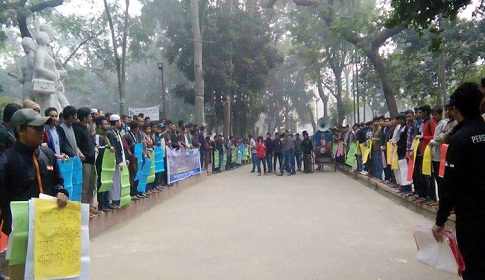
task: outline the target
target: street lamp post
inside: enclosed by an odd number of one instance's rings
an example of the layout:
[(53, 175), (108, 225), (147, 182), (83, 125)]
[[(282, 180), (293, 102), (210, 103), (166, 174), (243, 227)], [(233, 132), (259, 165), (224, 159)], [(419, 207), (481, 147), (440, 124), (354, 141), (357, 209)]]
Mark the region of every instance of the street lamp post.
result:
[(163, 72), (164, 66), (162, 62), (161, 62), (159, 63), (158, 64), (158, 68), (161, 72), (161, 76), (162, 90), (162, 109), (163, 113), (162, 114), (163, 118), (166, 118), (166, 108), (165, 92), (164, 75), (164, 70)]

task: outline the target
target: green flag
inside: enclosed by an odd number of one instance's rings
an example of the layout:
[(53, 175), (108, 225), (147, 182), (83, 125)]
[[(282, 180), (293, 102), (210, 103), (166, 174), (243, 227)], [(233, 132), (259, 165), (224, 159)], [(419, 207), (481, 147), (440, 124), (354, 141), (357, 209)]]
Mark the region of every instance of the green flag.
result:
[(113, 181), (113, 175), (115, 170), (116, 162), (115, 154), (109, 149), (105, 149), (103, 157), (102, 165), (101, 178), (101, 186), (98, 192), (104, 192), (109, 191), (112, 185)]
[(24, 264), (26, 260), (27, 248), (28, 241), (29, 221), (29, 201), (14, 201), (10, 203), (12, 216), (12, 222), (13, 230), (9, 237), (13, 240), (11, 248), (9, 265), (12, 266), (13, 265)]
[(357, 148), (357, 144), (355, 143), (351, 143), (348, 154), (347, 153), (347, 157), (346, 164), (352, 166), (353, 166), (355, 159), (355, 155)]
[(214, 168), (219, 168), (219, 152), (220, 151), (216, 150), (214, 152)]

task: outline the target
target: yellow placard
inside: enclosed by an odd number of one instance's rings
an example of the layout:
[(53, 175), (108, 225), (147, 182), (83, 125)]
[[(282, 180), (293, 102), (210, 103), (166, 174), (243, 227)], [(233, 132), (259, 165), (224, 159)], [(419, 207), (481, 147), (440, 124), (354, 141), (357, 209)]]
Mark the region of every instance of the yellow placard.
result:
[(81, 272), (81, 220), (80, 203), (76, 202), (69, 202), (65, 208), (58, 208), (56, 200), (35, 199), (34, 214), (34, 273), (35, 279), (67, 278), (71, 277), (80, 276)]
[(392, 142), (387, 142), (386, 149), (386, 160), (388, 161), (386, 161), (388, 165), (391, 165), (391, 160), (392, 146)]
[(393, 170), (397, 170), (399, 168), (398, 157), (397, 146), (395, 145), (390, 148), (394, 150), (393, 152), (391, 168)]
[(431, 165), (432, 167), (431, 160), (432, 162), (431, 154), (431, 150), (429, 145), (427, 145), (423, 156), (422, 173), (424, 175), (431, 175)]
[(365, 147), (365, 144), (359, 144), (362, 154), (362, 161), (364, 165), (367, 162), (369, 155), (371, 151), (372, 145), (372, 141), (367, 141), (367, 143), (368, 147)]
[(420, 139), (416, 138), (413, 141), (412, 145), (413, 151), (414, 162), (416, 162), (416, 158), (418, 149), (419, 147)]

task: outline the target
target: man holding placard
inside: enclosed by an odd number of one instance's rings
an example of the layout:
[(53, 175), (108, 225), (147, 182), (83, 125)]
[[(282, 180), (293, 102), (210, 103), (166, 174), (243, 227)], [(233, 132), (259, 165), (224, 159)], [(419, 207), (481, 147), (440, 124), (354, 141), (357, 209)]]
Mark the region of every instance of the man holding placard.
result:
[(4, 222), (2, 230), (5, 234), (9, 235), (12, 229), (11, 226), (12, 221), (10, 205), (10, 201), (26, 201), (33, 197), (37, 197), (42, 193), (56, 197), (58, 207), (66, 207), (69, 193), (63, 188), (63, 179), (60, 173), (54, 153), (47, 147), (41, 146), (44, 135), (44, 124), (50, 119), (47, 117), (41, 117), (38, 113), (31, 109), (21, 109), (14, 113), (11, 120), (17, 142), (0, 157), (0, 206), (2, 218)]

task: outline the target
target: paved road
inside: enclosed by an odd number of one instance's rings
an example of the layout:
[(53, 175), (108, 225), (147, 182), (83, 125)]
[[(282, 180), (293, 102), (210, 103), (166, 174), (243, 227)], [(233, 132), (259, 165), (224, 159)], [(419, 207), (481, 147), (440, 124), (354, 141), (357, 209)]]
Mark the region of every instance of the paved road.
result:
[(432, 221), (397, 204), (342, 174), (329, 171), (315, 174), (300, 174), (288, 177), (265, 176), (257, 177), (247, 166), (240, 169), (207, 177), (204, 181), (121, 226), (99, 236), (91, 241), (91, 279), (222, 279), (226, 280), (283, 279), (370, 279), (408, 280), (412, 279), (439, 280), (459, 279), (448, 274), (436, 271), (416, 262), (416, 248), (412, 234), (414, 225), (431, 225)]

